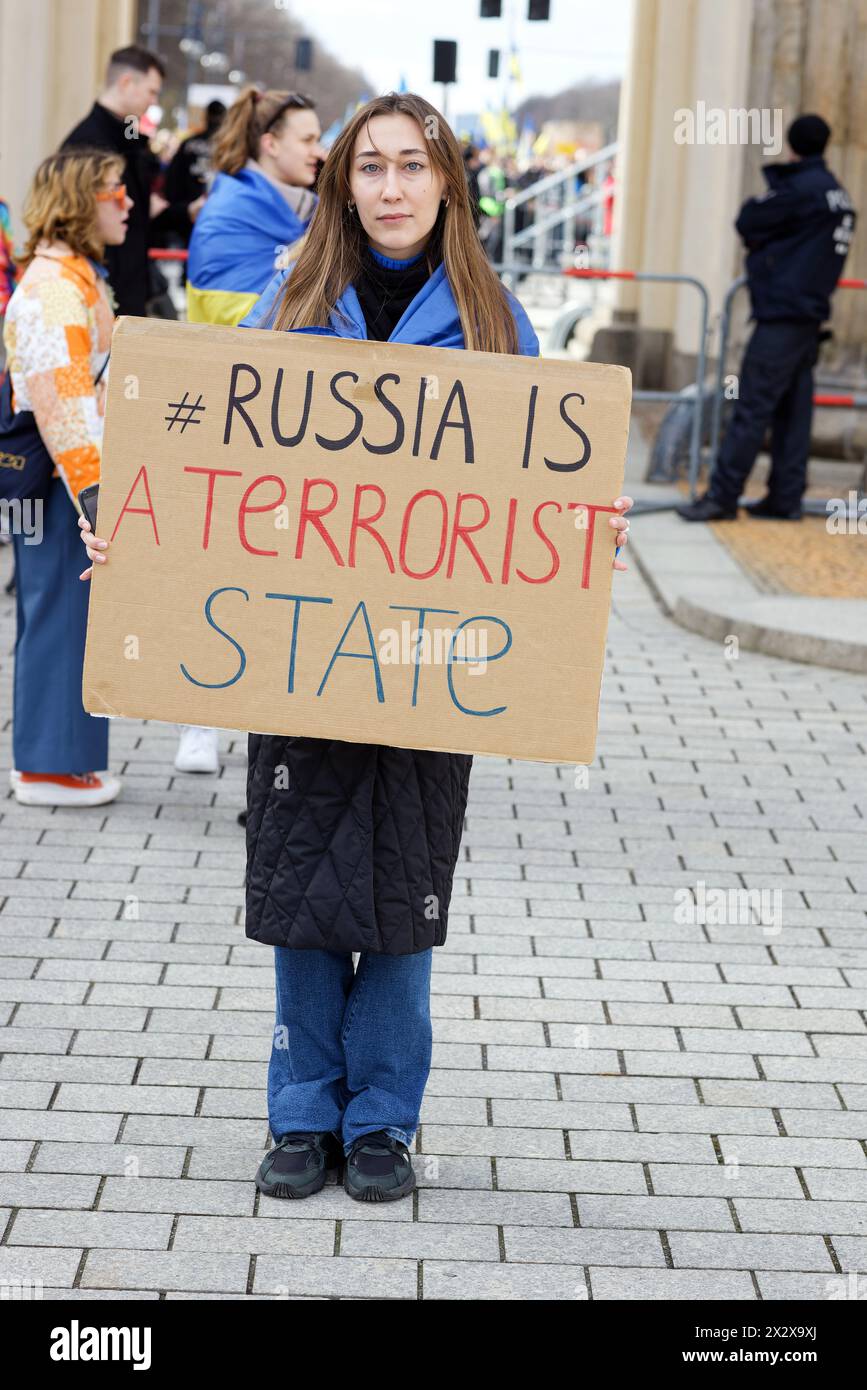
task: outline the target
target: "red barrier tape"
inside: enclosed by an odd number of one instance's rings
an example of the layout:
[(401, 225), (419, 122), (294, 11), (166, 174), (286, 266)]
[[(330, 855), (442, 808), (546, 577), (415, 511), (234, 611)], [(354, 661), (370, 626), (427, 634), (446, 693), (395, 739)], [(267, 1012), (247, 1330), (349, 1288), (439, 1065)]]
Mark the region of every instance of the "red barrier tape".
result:
[(635, 279), (636, 271), (613, 271), (597, 269), (566, 268), (563, 273), (568, 276), (576, 278), (625, 279), (631, 280)]
[(189, 252), (183, 249), (150, 248), (148, 251), (148, 257), (153, 260), (180, 261), (187, 261)]

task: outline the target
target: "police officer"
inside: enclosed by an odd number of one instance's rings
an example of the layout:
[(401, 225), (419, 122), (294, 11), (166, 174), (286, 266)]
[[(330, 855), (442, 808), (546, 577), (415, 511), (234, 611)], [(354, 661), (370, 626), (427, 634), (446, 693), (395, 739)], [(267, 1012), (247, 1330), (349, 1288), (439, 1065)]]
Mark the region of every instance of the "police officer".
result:
[(755, 326), (742, 362), (737, 403), (706, 493), (693, 503), (676, 508), (687, 521), (735, 520), (741, 489), (752, 468), (767, 431), (771, 428), (771, 466), (766, 497), (744, 505), (749, 516), (798, 521), (807, 480), (812, 411), (813, 369), (822, 337), (821, 324), (830, 316), (830, 297), (840, 277), (857, 218), (847, 194), (822, 158), (832, 130), (820, 116), (811, 114), (795, 118), (786, 134), (792, 160), (763, 168), (769, 191), (744, 203), (735, 225), (748, 250), (746, 268)]

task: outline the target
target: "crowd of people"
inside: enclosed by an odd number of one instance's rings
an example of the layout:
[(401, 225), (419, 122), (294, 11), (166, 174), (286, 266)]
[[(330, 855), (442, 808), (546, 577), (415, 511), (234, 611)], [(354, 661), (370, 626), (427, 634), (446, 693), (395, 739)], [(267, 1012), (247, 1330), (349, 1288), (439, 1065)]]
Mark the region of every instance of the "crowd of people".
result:
[[(239, 325), (305, 234), (318, 201), (316, 185), (326, 155), (314, 102), (299, 93), (249, 87), (228, 110), (219, 100), (206, 106), (204, 127), (177, 142), (164, 131), (147, 136), (147, 113), (159, 100), (166, 67), (158, 54), (132, 45), (111, 55), (102, 90), (89, 111), (39, 169), (24, 216), (30, 238), (22, 258), (14, 257), (6, 212), (0, 204), (0, 313), (6, 313), (4, 340), (16, 410), (30, 413), (52, 459), (55, 484), (45, 498), (46, 518), (63, 530), (83, 488), (97, 480), (106, 383), (105, 371), (113, 315), (177, 314), (152, 248), (178, 248), (188, 253), (184, 276), (188, 321)], [(115, 798), (121, 781), (107, 771), (107, 725), (85, 717), (62, 721), (64, 742), (40, 743), (42, 702), (30, 694), (40, 688), (47, 652), (62, 656), (73, 693), (81, 661), (86, 607), (78, 596), (75, 623), (44, 627), (39, 595), (57, 590), (73, 559), (58, 546), (34, 547), (16, 539), (14, 575), (8, 586), (17, 590), (18, 616), (14, 792), (25, 803), (93, 806)], [(490, 261), (501, 256), (504, 200), (544, 172), (536, 163), (521, 174), (515, 161), (465, 143), (460, 147), (471, 218)], [(180, 729), (174, 767), (183, 772), (216, 773), (219, 769), (217, 731), (186, 725)], [(518, 209), (516, 231), (533, 216), (532, 204)], [(388, 265), (382, 265), (378, 293), (389, 294)], [(103, 224), (114, 215), (110, 234)]]

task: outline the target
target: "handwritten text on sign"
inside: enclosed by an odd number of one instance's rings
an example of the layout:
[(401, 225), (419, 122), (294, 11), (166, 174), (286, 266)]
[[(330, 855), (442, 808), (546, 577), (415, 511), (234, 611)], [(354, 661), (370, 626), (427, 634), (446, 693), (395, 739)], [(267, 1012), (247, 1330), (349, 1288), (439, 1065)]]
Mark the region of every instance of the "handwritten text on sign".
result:
[(622, 486), (629, 402), (629, 374), (622, 368), (125, 318), (114, 338), (99, 507), (100, 532), (113, 542), (108, 567), (94, 576), (84, 686), (85, 708), (98, 712), (300, 735), (559, 760), (591, 760), (610, 590), (613, 533), (604, 523)]

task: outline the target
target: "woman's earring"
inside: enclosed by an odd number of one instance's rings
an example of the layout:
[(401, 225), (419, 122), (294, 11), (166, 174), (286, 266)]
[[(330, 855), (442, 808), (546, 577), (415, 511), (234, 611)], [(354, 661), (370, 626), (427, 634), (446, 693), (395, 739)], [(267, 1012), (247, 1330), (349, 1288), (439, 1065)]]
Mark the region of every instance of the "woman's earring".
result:
[(347, 203), (347, 209), (351, 212), (355, 209), (355, 205), (350, 199)]
[(450, 195), (446, 198), (444, 206), (447, 208), (449, 206), (450, 200)]

